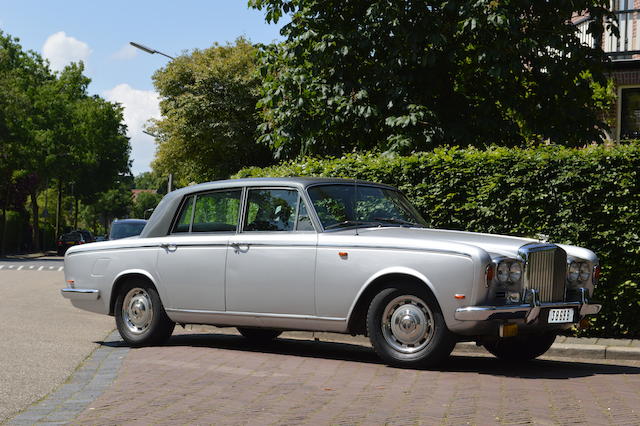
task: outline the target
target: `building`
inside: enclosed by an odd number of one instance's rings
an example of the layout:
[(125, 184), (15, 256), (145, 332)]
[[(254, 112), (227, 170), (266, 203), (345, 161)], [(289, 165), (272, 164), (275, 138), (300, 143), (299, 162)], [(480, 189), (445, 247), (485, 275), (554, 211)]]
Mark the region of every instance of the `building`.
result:
[(619, 38), (607, 30), (601, 37), (595, 37), (591, 34), (587, 34), (590, 16), (576, 16), (572, 21), (578, 28), (580, 38), (584, 43), (595, 47), (599, 43), (611, 60), (609, 64), (609, 74), (615, 85), (617, 93), (617, 102), (615, 110), (611, 112), (612, 118), (611, 122), (615, 123), (609, 136), (612, 140), (636, 139), (640, 138), (640, 12), (640, 0), (611, 0), (612, 9), (618, 20)]

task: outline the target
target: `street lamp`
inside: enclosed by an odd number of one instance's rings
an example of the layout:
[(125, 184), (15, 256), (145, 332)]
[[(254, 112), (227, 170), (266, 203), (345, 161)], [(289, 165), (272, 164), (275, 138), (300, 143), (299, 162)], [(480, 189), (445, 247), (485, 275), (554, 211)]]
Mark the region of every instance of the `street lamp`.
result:
[[(134, 47), (146, 52), (150, 54), (155, 54), (157, 53), (166, 57), (172, 60), (176, 59), (175, 58), (162, 52), (132, 41), (129, 43)], [(168, 179), (168, 192), (172, 192), (172, 188), (173, 180), (172, 173), (170, 173)], [(149, 135), (153, 137), (157, 136), (143, 130), (144, 133)]]
[(175, 58), (162, 52), (143, 45), (138, 43), (132, 42), (129, 44), (136, 48), (144, 51), (150, 54), (156, 54), (156, 53), (164, 56), (168, 58), (173, 60)]

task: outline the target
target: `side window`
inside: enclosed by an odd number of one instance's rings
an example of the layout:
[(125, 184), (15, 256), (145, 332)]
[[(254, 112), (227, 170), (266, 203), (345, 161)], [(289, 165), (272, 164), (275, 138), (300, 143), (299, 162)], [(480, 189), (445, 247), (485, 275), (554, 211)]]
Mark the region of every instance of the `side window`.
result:
[(190, 231), (190, 227), (193, 209), (193, 202), (194, 196), (189, 196), (184, 203), (177, 222), (175, 224), (172, 233), (184, 233)]
[(235, 231), (237, 227), (239, 211), (241, 190), (234, 190), (232, 191), (222, 191), (199, 195), (197, 196), (195, 204), (195, 211), (193, 217), (192, 232), (214, 232)]
[(248, 193), (247, 206), (245, 231), (293, 231), (295, 224), (298, 196), (297, 191), (285, 189), (250, 189)]
[(313, 231), (314, 229), (304, 201), (301, 199), (299, 199), (298, 217), (296, 223), (296, 231)]

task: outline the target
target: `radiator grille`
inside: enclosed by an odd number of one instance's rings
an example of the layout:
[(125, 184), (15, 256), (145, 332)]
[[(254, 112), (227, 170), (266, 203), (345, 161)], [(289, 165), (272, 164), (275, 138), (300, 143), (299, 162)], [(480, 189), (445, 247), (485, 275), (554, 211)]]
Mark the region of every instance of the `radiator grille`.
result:
[(525, 271), (525, 280), (524, 284), (526, 289), (535, 289), (539, 291), (540, 301), (545, 302), (557, 302), (564, 301), (565, 294), (566, 272), (566, 253), (560, 248), (554, 245), (546, 244), (548, 245), (537, 245), (525, 246), (520, 249), (520, 254), (524, 257), (526, 262)]

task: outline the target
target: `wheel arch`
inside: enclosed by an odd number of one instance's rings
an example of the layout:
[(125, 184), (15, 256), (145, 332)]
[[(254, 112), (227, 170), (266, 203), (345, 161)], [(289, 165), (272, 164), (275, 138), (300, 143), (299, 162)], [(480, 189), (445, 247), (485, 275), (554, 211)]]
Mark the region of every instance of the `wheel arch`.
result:
[(348, 315), (347, 329), (350, 334), (366, 334), (366, 317), (368, 308), (375, 295), (392, 283), (400, 281), (414, 283), (417, 287), (425, 288), (440, 306), (432, 284), (428, 278), (419, 272), (409, 268), (389, 268), (381, 271), (371, 277), (365, 284), (360, 291)]
[(115, 303), (119, 292), (126, 282), (136, 279), (145, 281), (157, 290), (159, 290), (153, 277), (148, 271), (137, 269), (132, 270), (126, 270), (118, 274), (114, 280), (111, 290), (109, 305), (109, 315), (114, 315)]

